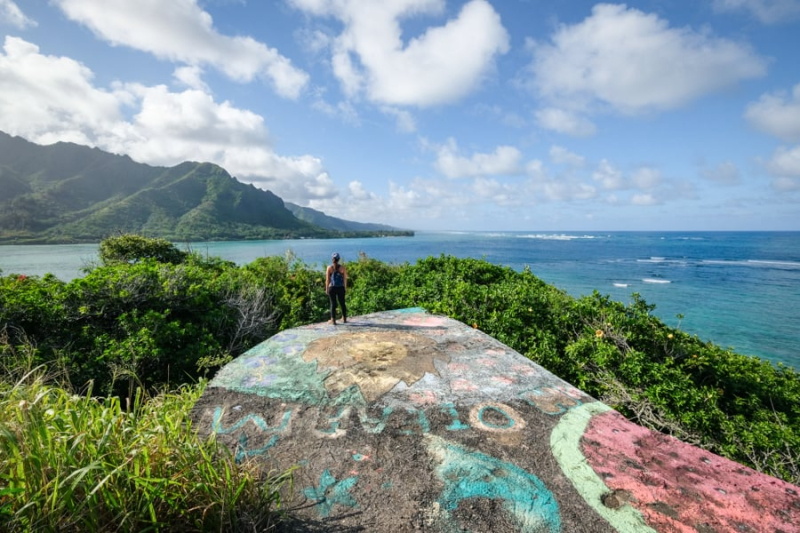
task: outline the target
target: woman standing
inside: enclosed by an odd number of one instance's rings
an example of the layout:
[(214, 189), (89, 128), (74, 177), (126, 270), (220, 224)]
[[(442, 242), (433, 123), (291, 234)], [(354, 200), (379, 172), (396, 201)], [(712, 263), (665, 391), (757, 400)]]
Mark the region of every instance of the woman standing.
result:
[(326, 274), (325, 289), (330, 301), (330, 318), (329, 323), (336, 325), (336, 317), (337, 299), (342, 311), (343, 322), (347, 324), (347, 311), (345, 301), (345, 295), (347, 279), (347, 272), (345, 267), (340, 264), (340, 257), (338, 253), (332, 253), (332, 264), (327, 267)]

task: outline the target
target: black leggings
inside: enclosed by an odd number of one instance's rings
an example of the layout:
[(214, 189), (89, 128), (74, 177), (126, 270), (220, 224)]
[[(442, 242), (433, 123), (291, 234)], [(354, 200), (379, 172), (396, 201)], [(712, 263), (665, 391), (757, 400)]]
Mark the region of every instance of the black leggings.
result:
[(347, 315), (347, 311), (345, 301), (345, 287), (341, 286), (329, 286), (330, 313), (331, 319), (335, 321), (336, 317), (337, 299), (342, 311), (342, 316), (346, 321)]

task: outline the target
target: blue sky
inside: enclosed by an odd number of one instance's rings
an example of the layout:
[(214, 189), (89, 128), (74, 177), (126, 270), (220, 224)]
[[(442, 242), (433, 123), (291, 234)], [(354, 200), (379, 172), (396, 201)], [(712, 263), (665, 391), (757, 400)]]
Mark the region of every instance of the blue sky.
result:
[(42, 144), (70, 141), (128, 155), (139, 162), (170, 166), (185, 160), (217, 162), (239, 180), (276, 193), (284, 199), (350, 220), (385, 223), (420, 230), (800, 230), (800, 0), (674, 0), (600, 4), (586, 1), (324, 0), (0, 0), (0, 130)]

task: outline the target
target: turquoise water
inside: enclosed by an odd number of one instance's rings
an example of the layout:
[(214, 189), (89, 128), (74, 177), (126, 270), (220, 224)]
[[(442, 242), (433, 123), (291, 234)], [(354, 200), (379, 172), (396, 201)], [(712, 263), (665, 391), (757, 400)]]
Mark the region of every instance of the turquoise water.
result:
[[(744, 354), (754, 355), (800, 369), (800, 232), (658, 232), (584, 232), (544, 233), (522, 232), (474, 233), (441, 232), (437, 233), (419, 233), (413, 238), (215, 242), (190, 244), (192, 250), (245, 264), (261, 256), (285, 254), (288, 250), (307, 263), (321, 267), (329, 260), (331, 252), (338, 251), (345, 262), (357, 259), (360, 252), (389, 263), (415, 262), (418, 258), (443, 254), (479, 258), (518, 269), (528, 265), (537, 276), (575, 296), (590, 294), (595, 289), (627, 304), (635, 291), (656, 307), (655, 313), (669, 325)], [(97, 260), (97, 245), (58, 245), (24, 246), (0, 246), (0, 267), (4, 274), (17, 273), (40, 275), (50, 272), (65, 281), (83, 275), (81, 269)]]

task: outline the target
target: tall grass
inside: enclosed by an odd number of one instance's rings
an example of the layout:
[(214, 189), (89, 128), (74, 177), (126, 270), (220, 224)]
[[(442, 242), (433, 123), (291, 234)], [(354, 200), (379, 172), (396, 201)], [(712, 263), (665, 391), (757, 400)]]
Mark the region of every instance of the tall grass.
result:
[(94, 399), (89, 393), (79, 395), (54, 385), (36, 368), (11, 382), (8, 371), (0, 380), (0, 531), (265, 531), (277, 521), (281, 504), (280, 487), (291, 482), (291, 471), (277, 474), (260, 471), (255, 463), (237, 464), (230, 450), (211, 439), (201, 441), (190, 423), (189, 411), (204, 390), (204, 383), (147, 398), (140, 394), (124, 407), (117, 398)]

